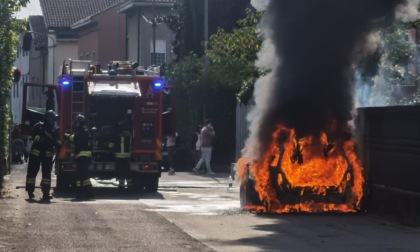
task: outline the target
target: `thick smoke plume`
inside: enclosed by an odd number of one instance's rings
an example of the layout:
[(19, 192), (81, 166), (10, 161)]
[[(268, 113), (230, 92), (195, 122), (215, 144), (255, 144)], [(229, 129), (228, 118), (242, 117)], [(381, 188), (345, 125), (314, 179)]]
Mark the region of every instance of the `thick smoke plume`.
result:
[[(270, 67), (273, 71), (256, 82), (254, 96), (257, 108), (249, 116), (251, 134), (247, 141), (244, 153), (248, 159), (256, 159), (265, 151), (275, 129), (279, 123), (295, 129), (298, 137), (318, 134), (327, 128), (332, 119), (337, 120), (339, 126), (345, 126), (351, 119), (351, 112), (353, 108), (353, 92), (352, 81), (355, 64), (368, 53), (373, 51), (369, 42), (372, 34), (385, 25), (389, 24), (396, 16), (402, 19), (417, 15), (417, 11), (411, 9), (420, 1), (388, 0), (304, 0), (297, 1), (280, 0), (252, 0), (252, 4), (258, 9), (266, 8), (262, 28), (266, 37), (266, 41), (261, 53), (259, 62), (275, 62)], [(271, 48), (271, 52), (263, 53), (267, 48)]]

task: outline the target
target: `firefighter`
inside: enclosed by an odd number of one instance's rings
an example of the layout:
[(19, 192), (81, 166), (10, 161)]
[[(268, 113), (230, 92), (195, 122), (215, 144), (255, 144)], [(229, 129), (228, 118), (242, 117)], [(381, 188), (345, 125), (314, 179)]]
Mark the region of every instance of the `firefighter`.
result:
[(66, 133), (65, 138), (74, 143), (75, 149), (74, 157), (76, 160), (77, 165), (76, 192), (75, 199), (80, 200), (93, 198), (92, 185), (89, 176), (88, 172), (88, 168), (91, 162), (92, 153), (91, 148), (91, 136), (89, 131), (86, 125), (86, 121), (83, 115), (79, 114), (74, 118), (73, 124), (74, 134), (70, 134)]
[(58, 129), (55, 127), (55, 123), (57, 116), (51, 109), (45, 113), (43, 121), (37, 123), (33, 126), (31, 134), (32, 135), (33, 143), (30, 151), (26, 182), (26, 190), (28, 193), (29, 199), (33, 199), (35, 197), (34, 193), (36, 177), (41, 165), (42, 167), (42, 172), (41, 189), (43, 194), (42, 201), (49, 201), (51, 198), (50, 194), (51, 182), (51, 173), (53, 161), (54, 148), (59, 149), (60, 145)]
[(45, 93), (46, 97), (47, 95), (46, 105), (46, 109), (49, 110), (53, 110), (55, 109), (54, 94), (53, 90), (50, 87)]
[(127, 187), (132, 189), (133, 183), (132, 179), (129, 177), (130, 169), (130, 165), (132, 142), (132, 136), (130, 128), (130, 122), (126, 119), (118, 123), (117, 128), (117, 133), (116, 138), (114, 141), (114, 155), (116, 171), (116, 177), (118, 181), (118, 188), (121, 190), (125, 188), (125, 182), (127, 182)]

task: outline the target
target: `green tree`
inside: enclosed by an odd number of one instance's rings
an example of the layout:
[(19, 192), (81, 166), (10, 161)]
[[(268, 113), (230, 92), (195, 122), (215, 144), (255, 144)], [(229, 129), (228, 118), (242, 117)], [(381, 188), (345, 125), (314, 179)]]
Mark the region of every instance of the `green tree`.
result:
[(418, 49), (418, 45), (409, 41), (408, 39), (409, 33), (408, 29), (410, 28), (409, 24), (400, 22), (391, 26), (383, 31), (383, 40), (381, 45), (383, 54), (382, 61), (382, 65), (385, 71), (386, 77), (390, 84), (404, 84), (405, 80), (404, 74), (410, 74), (406, 71), (408, 64), (412, 62), (414, 56)]
[(222, 29), (220, 29), (210, 37), (206, 54), (210, 61), (210, 73), (212, 77), (212, 82), (224, 86), (229, 86), (235, 90), (236, 96), (242, 103), (247, 103), (252, 95), (254, 81), (262, 74), (261, 70), (257, 69), (254, 63), (257, 58), (257, 54), (261, 47), (263, 38), (256, 27), (261, 17), (261, 12), (256, 12), (251, 9), (247, 9), (247, 17), (238, 21), (239, 28), (234, 28), (231, 32), (227, 32)]
[(203, 79), (202, 75), (204, 67), (203, 60), (196, 54), (191, 53), (184, 57), (175, 64), (174, 64), (168, 68), (166, 76), (168, 82), (175, 87), (176, 107), (177, 129), (181, 136), (190, 136), (195, 128), (203, 119), (203, 107), (200, 106), (205, 98), (205, 90), (206, 88), (203, 84)]
[(12, 79), (13, 66), (15, 55), (15, 47), (18, 37), (17, 32), (24, 28), (24, 23), (18, 20), (14, 17), (14, 13), (18, 11), (22, 6), (26, 6), (29, 0), (0, 0), (0, 148), (0, 181), (3, 177), (3, 172), (7, 164), (7, 160), (9, 129), (9, 110), (10, 90), (10, 86)]
[(205, 58), (196, 54), (190, 53), (172, 65), (167, 73), (168, 82), (175, 86), (176, 97), (183, 97), (177, 100), (177, 129), (181, 136), (188, 137), (192, 135), (197, 124), (201, 123), (205, 117), (210, 118), (214, 121), (217, 136), (214, 155), (216, 162), (232, 162), (234, 158), (235, 138), (235, 110), (237, 97), (246, 97), (240, 93), (252, 94), (253, 80), (260, 74), (253, 64), (263, 39), (259, 34), (256, 25), (261, 14), (254, 11), (249, 10), (246, 18), (238, 21), (238, 28), (234, 28), (230, 33), (220, 29), (210, 37), (208, 44), (208, 50), (206, 54), (208, 61), (207, 67), (205, 68)]
[[(174, 41), (172, 41), (173, 51), (178, 57), (180, 59), (192, 52), (200, 56), (204, 55), (203, 39), (204, 41), (204, 0), (175, 0), (174, 6), (170, 15), (160, 17), (176, 35)], [(236, 21), (246, 16), (245, 9), (250, 6), (250, 0), (233, 0), (229, 1), (221, 0), (208, 0), (209, 8), (208, 7), (209, 20), (208, 25), (209, 35), (215, 33), (219, 27), (220, 28), (229, 31), (237, 25)]]
[[(418, 21), (411, 23), (397, 22), (382, 31), (382, 42), (380, 46), (381, 53), (382, 51), (380, 66), (383, 77), (387, 84), (382, 88), (382, 92), (385, 97), (388, 97), (388, 105), (404, 105), (418, 103), (419, 98), (417, 93), (408, 93), (404, 91), (411, 88), (406, 86), (418, 82), (418, 61), (417, 63), (415, 57), (419, 52), (419, 45), (410, 41), (409, 39), (409, 29), (417, 25)], [(392, 90), (400, 90), (399, 92), (405, 93), (403, 96), (395, 94)], [(417, 70), (413, 71), (412, 72), (413, 68)]]

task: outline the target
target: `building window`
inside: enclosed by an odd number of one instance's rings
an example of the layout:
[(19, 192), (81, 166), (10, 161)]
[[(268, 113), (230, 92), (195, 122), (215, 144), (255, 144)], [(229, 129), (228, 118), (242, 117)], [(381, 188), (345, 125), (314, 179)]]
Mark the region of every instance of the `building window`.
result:
[(83, 60), (83, 54), (80, 54), (79, 56), (79, 60)]
[(96, 61), (96, 53), (97, 52), (93, 51), (91, 53), (91, 59), (92, 61)]
[(153, 49), (153, 38), (150, 43), (151, 66), (152, 65), (157, 65), (155, 66), (161, 65), (166, 62), (166, 40), (161, 39), (157, 39), (156, 42), (156, 53), (154, 56)]

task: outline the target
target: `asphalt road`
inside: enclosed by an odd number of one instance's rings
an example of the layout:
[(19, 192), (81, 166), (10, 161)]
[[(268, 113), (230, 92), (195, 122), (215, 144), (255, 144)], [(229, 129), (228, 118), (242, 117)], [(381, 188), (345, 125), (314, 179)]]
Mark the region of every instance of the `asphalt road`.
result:
[[(14, 167), (12, 174), (6, 177), (6, 183), (0, 203), (0, 251), (324, 251), (420, 251), (420, 229), (403, 226), (395, 222), (366, 213), (356, 214), (316, 214), (258, 215), (242, 211), (239, 207), (237, 182), (232, 189), (228, 189), (227, 174), (219, 173), (215, 176), (197, 175), (187, 172), (180, 172), (173, 176), (162, 174), (158, 193), (145, 194), (131, 193), (121, 193), (115, 190), (116, 181), (94, 181), (96, 197), (94, 201), (82, 202), (72, 202), (73, 193), (54, 193), (54, 198), (50, 204), (29, 201), (23, 188), (26, 165), (19, 165)], [(35, 195), (40, 198), (41, 194), (38, 188)]]
[[(1, 226), (0, 231), (0, 251), (154, 251), (213, 251), (213, 250), (184, 232), (180, 228), (153, 211), (145, 211), (147, 206), (138, 201), (139, 197), (161, 198), (161, 194), (138, 195), (132, 194), (120, 195), (115, 189), (106, 187), (94, 189), (98, 196), (97, 200), (84, 202), (73, 202), (71, 193), (55, 194), (55, 198), (48, 205), (37, 200), (28, 202), (24, 189), (15, 189), (24, 184), (25, 165), (15, 167), (11, 175), (6, 178), (5, 192), (0, 203)], [(41, 198), (41, 194), (37, 188), (36, 194), (37, 198)]]

